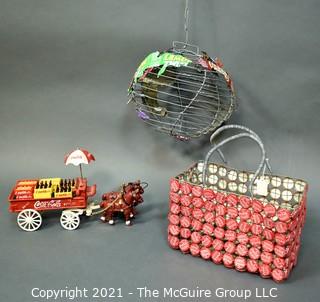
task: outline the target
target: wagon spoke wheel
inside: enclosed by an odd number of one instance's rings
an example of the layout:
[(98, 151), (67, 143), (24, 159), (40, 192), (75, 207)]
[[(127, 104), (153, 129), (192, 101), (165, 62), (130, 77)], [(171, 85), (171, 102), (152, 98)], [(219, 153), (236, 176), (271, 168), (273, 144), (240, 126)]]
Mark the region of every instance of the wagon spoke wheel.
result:
[(35, 231), (40, 227), (42, 223), (42, 219), (41, 215), (38, 211), (31, 209), (27, 209), (22, 211), (18, 214), (17, 221), (18, 225), (22, 230), (30, 232)]
[(80, 223), (80, 219), (79, 215), (73, 212), (69, 211), (64, 211), (66, 212), (62, 212), (60, 220), (61, 225), (64, 229), (69, 230), (73, 230), (77, 229)]

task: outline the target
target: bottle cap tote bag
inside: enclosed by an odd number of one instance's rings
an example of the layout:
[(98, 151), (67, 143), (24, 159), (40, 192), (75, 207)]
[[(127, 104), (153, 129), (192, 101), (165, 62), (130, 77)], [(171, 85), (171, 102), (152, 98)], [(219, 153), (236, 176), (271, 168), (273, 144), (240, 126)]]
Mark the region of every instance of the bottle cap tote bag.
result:
[[(168, 242), (171, 247), (190, 254), (239, 271), (246, 271), (258, 274), (264, 278), (271, 278), (277, 282), (281, 282), (288, 278), (291, 270), (296, 265), (300, 242), (301, 231), (305, 220), (307, 185), (305, 181), (288, 177), (273, 175), (268, 161), (263, 143), (257, 134), (248, 128), (237, 125), (228, 125), (220, 128), (211, 135), (211, 142), (222, 132), (229, 129), (239, 129), (240, 133), (228, 137), (212, 147), (204, 161), (196, 163), (187, 170), (170, 181), (170, 201), (168, 219)], [(219, 150), (223, 145), (239, 138), (249, 138), (256, 142), (261, 150), (261, 161), (255, 173), (237, 170), (220, 164), (209, 162), (211, 156), (217, 151), (224, 160), (223, 153)], [(267, 167), (271, 173), (264, 173)]]

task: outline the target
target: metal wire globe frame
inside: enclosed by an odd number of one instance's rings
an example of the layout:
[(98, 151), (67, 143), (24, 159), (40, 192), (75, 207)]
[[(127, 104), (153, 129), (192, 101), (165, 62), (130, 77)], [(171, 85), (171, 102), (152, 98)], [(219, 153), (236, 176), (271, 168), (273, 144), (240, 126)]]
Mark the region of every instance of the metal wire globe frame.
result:
[(164, 66), (157, 66), (146, 70), (143, 75), (138, 78), (133, 80), (129, 89), (129, 101), (134, 103), (139, 117), (147, 124), (157, 130), (171, 135), (181, 140), (188, 140), (199, 137), (214, 130), (229, 118), (236, 106), (236, 99), (231, 78), (222, 68), (222, 64), (217, 60), (213, 60), (204, 52), (200, 52), (198, 46), (193, 45), (182, 42), (173, 41), (173, 47), (166, 52), (176, 55), (180, 55), (190, 61), (190, 63), (182, 66), (176, 66), (168, 65), (160, 76), (159, 71)]

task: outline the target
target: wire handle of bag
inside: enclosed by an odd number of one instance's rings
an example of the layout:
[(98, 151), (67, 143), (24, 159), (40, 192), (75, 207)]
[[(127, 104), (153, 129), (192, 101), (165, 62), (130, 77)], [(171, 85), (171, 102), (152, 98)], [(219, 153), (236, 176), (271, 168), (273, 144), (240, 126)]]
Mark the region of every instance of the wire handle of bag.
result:
[(206, 186), (207, 177), (208, 163), (210, 158), (214, 152), (218, 152), (224, 162), (225, 160), (224, 156), (220, 149), (224, 145), (229, 142), (243, 137), (247, 137), (253, 140), (257, 143), (260, 148), (261, 152), (261, 160), (257, 169), (254, 174), (249, 186), (251, 194), (253, 197), (253, 192), (252, 188), (255, 181), (260, 174), (264, 176), (266, 167), (272, 173), (271, 167), (268, 159), (266, 156), (266, 152), (263, 144), (261, 139), (255, 132), (248, 128), (244, 126), (240, 125), (226, 125), (218, 129), (211, 135), (210, 139), (211, 143), (217, 135), (222, 132), (228, 129), (238, 129), (245, 132), (236, 134), (227, 138), (216, 144), (213, 147), (207, 154), (204, 161), (203, 182), (203, 186)]
[[(261, 139), (256, 132), (255, 132), (249, 128), (244, 126), (235, 124), (230, 124), (232, 125), (226, 125), (218, 129), (212, 134), (210, 138), (210, 142), (214, 145), (214, 138), (219, 134), (225, 130), (230, 129), (239, 129), (242, 131), (247, 132), (255, 136), (257, 140), (259, 140), (262, 145), (264, 150), (265, 150), (264, 145)], [(272, 173), (271, 164), (270, 166), (269, 159), (266, 157), (263, 173), (264, 176), (265, 168), (267, 167), (270, 172), (271, 173)], [(224, 163), (228, 163), (227, 162), (223, 153), (220, 149), (216, 149)]]

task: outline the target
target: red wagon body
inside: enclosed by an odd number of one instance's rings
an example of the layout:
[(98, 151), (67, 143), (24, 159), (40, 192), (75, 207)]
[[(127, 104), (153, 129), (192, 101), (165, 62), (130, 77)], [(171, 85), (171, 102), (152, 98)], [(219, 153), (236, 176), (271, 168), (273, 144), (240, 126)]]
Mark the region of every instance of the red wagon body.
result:
[(87, 207), (87, 198), (96, 194), (96, 185), (88, 186), (86, 178), (78, 178), (74, 180), (66, 180), (59, 178), (50, 178), (45, 179), (19, 180), (17, 181), (8, 198), (10, 204), (9, 207), (9, 211), (19, 213), (17, 220), (19, 226), (24, 230), (29, 231), (33, 231), (39, 228), (42, 222), (41, 212), (49, 210), (63, 210), (60, 221), (63, 227), (67, 229), (73, 229), (77, 228), (80, 222), (79, 215), (83, 213)]

